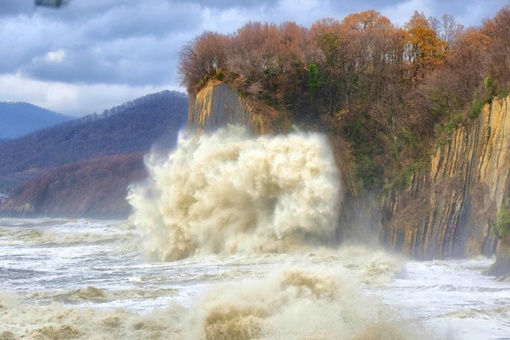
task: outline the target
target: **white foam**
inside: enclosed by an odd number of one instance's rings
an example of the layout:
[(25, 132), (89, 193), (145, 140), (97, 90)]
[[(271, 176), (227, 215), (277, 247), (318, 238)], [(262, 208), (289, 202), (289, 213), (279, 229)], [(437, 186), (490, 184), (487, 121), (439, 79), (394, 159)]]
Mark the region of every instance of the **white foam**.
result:
[(243, 129), (231, 127), (197, 139), (181, 133), (178, 148), (164, 160), (153, 154), (146, 161), (151, 176), (147, 182), (131, 189), (128, 199), (134, 210), (132, 221), (144, 234), (146, 252), (159, 260), (174, 260), (197, 254), (220, 253), (246, 253), (283, 252), (298, 249), (304, 246), (321, 244), (333, 236), (338, 221), (339, 186), (338, 175), (332, 153), (325, 138), (319, 134), (298, 133), (282, 136), (270, 136), (250, 137)]

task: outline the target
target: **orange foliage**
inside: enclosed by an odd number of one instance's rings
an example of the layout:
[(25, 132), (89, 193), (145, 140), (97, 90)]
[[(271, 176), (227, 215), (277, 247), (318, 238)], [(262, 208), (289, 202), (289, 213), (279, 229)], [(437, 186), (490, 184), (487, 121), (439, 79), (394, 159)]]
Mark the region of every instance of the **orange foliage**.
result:
[(344, 18), (342, 22), (349, 29), (358, 32), (370, 32), (374, 30), (386, 31), (393, 28), (391, 21), (387, 17), (383, 16), (378, 12), (374, 10), (369, 10), (359, 13), (351, 14)]
[(424, 76), (434, 68), (443, 63), (447, 56), (447, 50), (448, 44), (438, 38), (435, 31), (430, 27), (426, 18), (421, 14), (415, 12), (413, 16), (407, 24), (407, 60), (412, 64), (412, 79), (415, 83), (424, 78)]
[[(416, 12), (403, 27), (395, 27), (388, 18), (373, 10), (348, 15), (340, 21), (334, 18), (324, 18), (312, 24), (310, 28), (302, 27), (294, 23), (274, 24), (250, 22), (235, 33), (224, 37), (221, 61), (224, 56), (226, 80), (241, 93), (260, 99), (277, 109), (286, 111), (298, 123), (318, 126), (336, 137), (344, 138), (349, 142), (358, 174), (369, 187), (382, 184), (383, 170), (393, 167), (397, 169), (410, 164), (421, 151), (426, 156), (426, 146), (418, 150), (418, 145), (427, 145), (433, 138), (436, 124), (442, 124), (453, 115), (468, 109), (475, 100), (486, 100), (487, 96), (507, 89), (510, 82), (510, 41), (507, 36), (510, 29), (510, 7), (506, 7), (493, 19), (488, 21), (480, 28), (474, 28), (466, 31), (449, 15), (427, 19), (423, 14)], [(199, 62), (195, 68), (191, 59), (186, 58), (180, 62), (184, 65), (183, 82), (192, 92), (200, 88), (208, 73)], [(199, 41), (194, 41), (184, 49), (185, 56), (200, 51)]]

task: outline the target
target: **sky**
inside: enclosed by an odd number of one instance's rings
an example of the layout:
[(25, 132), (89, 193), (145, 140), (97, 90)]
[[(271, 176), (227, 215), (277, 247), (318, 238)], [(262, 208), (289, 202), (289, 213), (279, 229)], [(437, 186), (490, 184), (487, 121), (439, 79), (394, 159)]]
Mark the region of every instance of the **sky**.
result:
[(467, 27), (480, 25), (484, 19), (491, 18), (510, 1), (506, 0), (323, 0), (242, 0), (64, 0), (68, 3), (57, 9), (36, 7), (33, 0), (0, 0), (0, 101), (19, 101), (28, 102), (61, 113), (76, 116), (97, 113), (150, 93), (166, 90), (186, 91), (180, 84), (178, 72), (179, 52), (183, 45), (205, 31), (214, 31), (226, 34), (233, 33), (249, 21), (280, 23), (287, 21), (293, 21), (306, 27), (323, 18), (343, 19), (348, 14), (374, 9), (387, 17), (396, 25), (404, 25), (416, 10), (428, 16), (453, 15), (457, 22)]

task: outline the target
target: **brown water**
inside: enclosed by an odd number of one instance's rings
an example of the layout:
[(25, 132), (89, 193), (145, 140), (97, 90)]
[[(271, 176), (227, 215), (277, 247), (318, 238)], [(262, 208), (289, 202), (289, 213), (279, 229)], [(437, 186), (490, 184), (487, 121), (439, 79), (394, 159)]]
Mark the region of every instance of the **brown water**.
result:
[(134, 210), (132, 221), (145, 235), (144, 247), (151, 258), (161, 260), (175, 260), (198, 254), (217, 253), (221, 254), (282, 253), (319, 245), (331, 238), (337, 225), (340, 190), (337, 171), (331, 150), (323, 137), (316, 134), (295, 133), (285, 136), (274, 136), (248, 137), (243, 129), (231, 127), (211, 135), (202, 136), (199, 140), (181, 135), (177, 150), (166, 157), (149, 156), (147, 162), (151, 177), (147, 182), (133, 187), (128, 198)]

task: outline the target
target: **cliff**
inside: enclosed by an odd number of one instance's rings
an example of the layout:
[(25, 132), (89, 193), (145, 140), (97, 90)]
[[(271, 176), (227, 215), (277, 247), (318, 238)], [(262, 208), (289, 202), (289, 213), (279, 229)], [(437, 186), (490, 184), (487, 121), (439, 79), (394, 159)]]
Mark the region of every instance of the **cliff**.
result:
[(274, 119), (278, 116), (275, 110), (261, 102), (242, 98), (225, 83), (218, 81), (211, 81), (195, 95), (190, 95), (188, 102), (188, 130), (195, 131), (199, 134), (216, 130), (220, 127), (230, 124), (235, 125), (246, 126), (251, 131), (257, 134), (272, 132), (279, 127), (275, 125)]
[[(498, 253), (498, 260), (492, 271), (496, 275), (502, 275), (508, 270), (510, 262), (510, 237), (498, 239), (495, 232), (497, 211), (506, 203), (510, 187), (510, 98), (495, 99), (484, 107), (480, 115), (469, 126), (459, 126), (448, 141), (434, 149), (428, 171), (415, 172), (407, 189), (400, 192), (394, 191), (384, 197), (381, 207), (382, 217), (382, 238), (385, 243), (398, 252), (417, 259), (458, 258), (480, 255), (491, 256)], [(256, 133), (273, 132), (274, 111), (252, 110), (257, 106), (243, 99), (225, 83), (211, 82), (194, 96), (189, 97), (188, 128), (201, 133), (214, 130), (227, 124), (234, 124), (246, 126)], [(348, 223), (344, 223), (344, 230), (339, 230), (340, 234), (349, 234)], [(359, 216), (353, 212), (346, 215)], [(357, 209), (353, 203), (351, 209)]]
[(490, 256), (494, 254), (499, 244), (499, 253), (506, 252), (505, 242), (498, 240), (493, 231), (497, 212), (505, 202), (509, 192), (510, 152), (510, 97), (502, 99), (494, 99), (491, 104), (486, 105), (477, 119), (469, 126), (460, 126), (453, 134), (449, 143), (439, 146), (432, 157), (429, 170), (414, 174), (409, 187), (402, 193), (393, 193), (385, 198), (383, 206), (383, 236), (387, 243), (404, 254), (420, 259), (473, 256), (480, 254)]

